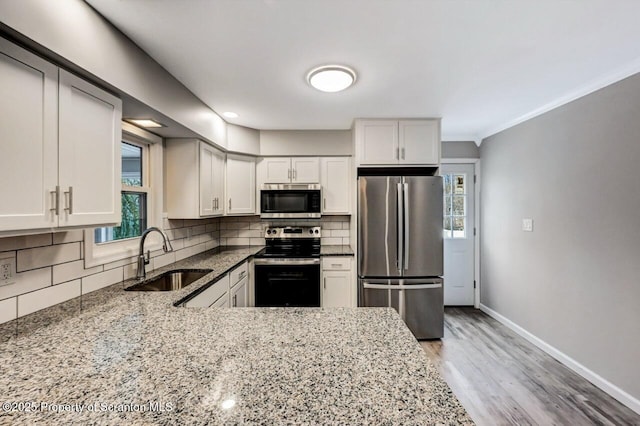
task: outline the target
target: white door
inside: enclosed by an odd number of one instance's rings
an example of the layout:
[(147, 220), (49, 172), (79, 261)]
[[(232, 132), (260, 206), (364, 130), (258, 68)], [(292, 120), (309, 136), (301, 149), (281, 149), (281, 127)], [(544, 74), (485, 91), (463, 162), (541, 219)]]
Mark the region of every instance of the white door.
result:
[(350, 193), (351, 187), (348, 183), (350, 179), (351, 158), (347, 157), (323, 157), (321, 160), (321, 180), (323, 201), (322, 214), (350, 214)]
[(350, 271), (323, 271), (323, 294), (322, 307), (351, 307), (351, 302), (350, 298), (351, 294), (350, 277)]
[(222, 151), (214, 150), (213, 155), (212, 175), (213, 179), (212, 188), (212, 195), (214, 199), (214, 215), (222, 215), (224, 212), (224, 205), (223, 205), (225, 198), (224, 192), (225, 186), (225, 155)]
[(213, 148), (204, 143), (200, 142), (200, 175), (199, 179), (200, 189), (200, 216), (209, 216), (215, 214), (215, 197), (213, 187), (213, 177), (214, 155)]
[(439, 120), (400, 120), (399, 126), (400, 163), (407, 164), (440, 164), (440, 142)]
[(121, 157), (120, 153), (122, 106), (120, 99), (61, 69), (59, 75), (59, 182), (61, 194), (59, 226), (93, 225), (118, 223), (121, 219)]
[(475, 192), (474, 175), (475, 168), (473, 164), (443, 164), (441, 170), (444, 186), (444, 299), (444, 305), (463, 306), (474, 305), (474, 266), (475, 258), (474, 254), (475, 240), (474, 231), (475, 227), (474, 218), (474, 196)]
[(55, 192), (58, 180), (58, 136), (57, 87), (58, 71), (57, 67), (1, 38), (0, 39), (0, 133), (0, 216), (0, 231), (45, 228), (49, 228), (58, 225), (58, 217), (55, 213), (56, 197)]
[(319, 157), (296, 157), (291, 159), (292, 177), (292, 182), (297, 183), (320, 183), (320, 173)]
[(394, 120), (364, 120), (357, 123), (358, 144), (360, 145), (360, 156), (359, 160), (361, 164), (397, 164), (399, 160), (398, 135), (398, 121)]
[(226, 196), (227, 201), (225, 206), (227, 214), (255, 214), (255, 162), (252, 157), (248, 157), (235, 155), (228, 155), (226, 166)]
[(264, 169), (264, 181), (261, 183), (290, 183), (292, 175), (291, 164), (291, 158), (287, 157), (271, 157), (269, 158), (264, 158), (261, 165)]

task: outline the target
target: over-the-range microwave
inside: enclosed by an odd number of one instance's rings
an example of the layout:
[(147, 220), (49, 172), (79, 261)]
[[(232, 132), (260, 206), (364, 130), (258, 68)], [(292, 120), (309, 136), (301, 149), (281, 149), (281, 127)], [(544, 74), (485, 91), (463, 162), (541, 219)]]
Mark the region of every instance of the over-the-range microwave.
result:
[(321, 185), (317, 184), (265, 184), (261, 186), (260, 195), (260, 204), (261, 218), (320, 218), (322, 203)]

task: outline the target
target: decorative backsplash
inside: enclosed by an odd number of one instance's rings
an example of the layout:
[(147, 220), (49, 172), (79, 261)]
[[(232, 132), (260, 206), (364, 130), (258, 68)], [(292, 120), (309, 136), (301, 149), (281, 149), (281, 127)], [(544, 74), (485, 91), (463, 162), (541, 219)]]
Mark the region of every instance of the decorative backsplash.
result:
[[(15, 284), (0, 286), (0, 324), (133, 277), (136, 273), (136, 256), (129, 258), (85, 268), (84, 255), (84, 230), (72, 230), (64, 232), (40, 234), (17, 237), (0, 238), (0, 254), (2, 258), (13, 257), (16, 263)], [(264, 245), (264, 231), (269, 226), (322, 226), (322, 245), (350, 245), (350, 216), (326, 216), (318, 220), (261, 220), (259, 216), (186, 220), (163, 220), (163, 227), (172, 243), (175, 252), (165, 253), (161, 250), (151, 252), (151, 260), (146, 270), (150, 271), (219, 246)]]
[(248, 245), (265, 245), (264, 234), (266, 227), (279, 226), (322, 226), (322, 237), (321, 244), (326, 245), (350, 245), (350, 216), (324, 216), (320, 219), (316, 220), (287, 219), (269, 220), (261, 220), (259, 216), (253, 216), (249, 217), (226, 217), (220, 218), (220, 245), (225, 246)]

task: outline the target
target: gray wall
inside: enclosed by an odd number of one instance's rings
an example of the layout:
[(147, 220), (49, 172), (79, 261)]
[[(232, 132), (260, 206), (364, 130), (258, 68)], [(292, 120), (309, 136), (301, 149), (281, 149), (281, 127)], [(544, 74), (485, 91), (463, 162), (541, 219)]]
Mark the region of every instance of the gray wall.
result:
[[(484, 140), (480, 148), (482, 164), (481, 249), (481, 303), (496, 311), (638, 399), (640, 395), (640, 210), (640, 73)], [(522, 218), (534, 218), (533, 233), (521, 231)]]
[(454, 142), (448, 141), (443, 141), (441, 146), (442, 150), (441, 157), (444, 158), (480, 158), (480, 152), (478, 146), (472, 141), (458, 141)]
[(315, 155), (352, 155), (352, 134), (350, 130), (260, 130), (260, 155), (267, 156)]

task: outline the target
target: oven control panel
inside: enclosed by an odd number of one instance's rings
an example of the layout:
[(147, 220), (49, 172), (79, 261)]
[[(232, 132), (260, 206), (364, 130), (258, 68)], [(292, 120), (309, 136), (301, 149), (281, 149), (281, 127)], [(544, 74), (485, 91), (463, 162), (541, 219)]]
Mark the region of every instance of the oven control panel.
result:
[(321, 226), (316, 226), (314, 227), (270, 227), (266, 229), (265, 234), (265, 238), (270, 239), (283, 239), (306, 238), (321, 238)]

